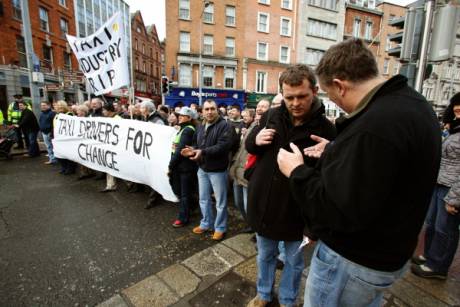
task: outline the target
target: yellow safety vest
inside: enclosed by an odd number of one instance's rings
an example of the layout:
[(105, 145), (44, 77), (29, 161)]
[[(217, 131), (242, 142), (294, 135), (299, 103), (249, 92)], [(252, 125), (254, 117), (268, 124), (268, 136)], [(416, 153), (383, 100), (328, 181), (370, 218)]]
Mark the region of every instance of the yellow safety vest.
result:
[(195, 131), (195, 127), (192, 125), (187, 125), (177, 133), (173, 142), (172, 147), (172, 153), (173, 155), (177, 147), (180, 142), (180, 140), (182, 133), (185, 129), (185, 128), (189, 127), (190, 128), (194, 131)]

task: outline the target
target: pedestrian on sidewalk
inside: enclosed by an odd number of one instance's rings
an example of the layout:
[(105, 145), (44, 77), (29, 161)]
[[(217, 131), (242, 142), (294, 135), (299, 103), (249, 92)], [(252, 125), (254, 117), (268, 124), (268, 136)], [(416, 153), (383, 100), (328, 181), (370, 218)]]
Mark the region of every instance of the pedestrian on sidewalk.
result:
[(452, 111), (454, 115), (454, 119), (449, 119), (449, 134), (442, 144), (442, 154), (440, 168), (436, 186), (432, 196), (429, 210), (425, 222), (426, 227), (425, 234), (424, 250), (423, 255), (418, 255), (412, 259), (414, 263), (411, 267), (411, 271), (416, 275), (421, 277), (428, 278), (447, 279), (447, 274), (455, 256), (459, 242), (460, 208), (460, 93), (457, 93), (451, 100)]
[[(290, 142), (297, 144), (301, 149), (314, 145), (314, 141), (308, 137), (313, 134), (332, 139), (335, 137), (335, 128), (325, 117), (325, 107), (316, 96), (318, 89), (313, 71), (307, 65), (294, 65), (286, 69), (280, 76), (279, 83), (283, 96), (283, 100), (279, 107), (271, 108), (262, 115), (259, 125), (254, 128), (248, 136), (245, 144), (248, 152), (258, 157), (248, 185), (248, 217), (249, 223), (256, 233), (258, 253), (257, 260), (258, 269), (257, 284), (257, 296), (249, 303), (247, 307), (266, 306), (272, 301), (279, 242), (284, 241), (285, 255), (285, 263), (281, 276), (278, 299), (283, 306), (293, 306), (297, 300), (304, 263), (303, 254), (300, 249), (304, 234), (312, 236), (302, 218), (300, 210), (289, 190), (289, 181), (280, 171), (277, 165), (276, 158), (277, 154), (281, 148), (287, 149)], [(312, 167), (316, 164), (317, 159), (305, 157), (305, 163)]]
[[(320, 85), (332, 101), (349, 114), (336, 122), (338, 134), (333, 143), (317, 136), (310, 137), (319, 143), (302, 151), (295, 145), (290, 145), (292, 152), (282, 149), (278, 155), (278, 164), (284, 175), (289, 178), (289, 186), (303, 215), (310, 223), (312, 231), (318, 238), (312, 258), (305, 290), (304, 307), (315, 306), (380, 306), (384, 292), (407, 270), (407, 264), (415, 249), (418, 235), (428, 208), (439, 168), (441, 145), (440, 128), (432, 108), (423, 96), (408, 86), (406, 77), (399, 75), (387, 80), (380, 75), (374, 55), (360, 39), (349, 39), (329, 48), (323, 56), (316, 70)], [(303, 163), (303, 155), (321, 157), (315, 168)]]
[[(58, 158), (58, 162), (60, 163), (61, 167), (60, 172), (58, 173), (65, 175), (70, 175), (75, 173), (76, 172), (77, 164), (73, 161), (65, 159)], [(57, 114), (63, 114), (71, 116), (75, 116), (74, 115), (71, 111), (70, 113), (69, 107), (66, 101), (62, 100), (60, 100), (55, 103), (55, 110)], [(55, 117), (54, 120), (53, 124), (56, 125), (57, 117)]]
[(37, 139), (38, 133), (40, 129), (37, 119), (34, 113), (29, 109), (27, 104), (22, 100), (18, 104), (19, 108), (21, 111), (21, 116), (18, 123), (15, 127), (20, 129), (24, 134), (28, 141), (26, 141), (28, 152), (25, 156), (32, 157), (36, 157), (40, 155), (40, 152)]
[(53, 138), (53, 126), (54, 118), (56, 114), (51, 108), (51, 102), (47, 101), (43, 101), (40, 105), (41, 109), (41, 112), (39, 120), (40, 130), (42, 134), (44, 142), (46, 146), (48, 155), (48, 160), (44, 163), (48, 165), (57, 163), (57, 160), (54, 155), (52, 140)]

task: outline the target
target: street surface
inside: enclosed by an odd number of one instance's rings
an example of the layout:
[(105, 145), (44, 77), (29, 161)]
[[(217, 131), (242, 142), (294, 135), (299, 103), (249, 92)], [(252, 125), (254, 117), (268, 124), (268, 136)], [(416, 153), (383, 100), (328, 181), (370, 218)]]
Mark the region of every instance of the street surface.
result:
[[(77, 175), (66, 176), (58, 174), (59, 166), (47, 166), (42, 163), (47, 160), (43, 157), (32, 159), (15, 156), (12, 161), (0, 160), (0, 306), (93, 306), (106, 300), (122, 290), (171, 265), (181, 261), (214, 244), (209, 236), (195, 236), (190, 230), (199, 223), (199, 210), (193, 215), (191, 225), (176, 230), (171, 225), (178, 212), (178, 206), (166, 201), (149, 210), (143, 209), (148, 197), (147, 192), (128, 194), (124, 182), (119, 182), (119, 191), (112, 193), (99, 193), (105, 184), (105, 180), (89, 179), (77, 182)], [(230, 213), (230, 231), (227, 237), (233, 235), (244, 226)]]

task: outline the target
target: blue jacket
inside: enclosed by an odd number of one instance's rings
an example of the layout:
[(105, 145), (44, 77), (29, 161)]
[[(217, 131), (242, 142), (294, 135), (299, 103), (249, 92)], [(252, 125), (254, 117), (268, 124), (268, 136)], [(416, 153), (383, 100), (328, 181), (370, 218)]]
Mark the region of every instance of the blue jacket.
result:
[(41, 112), (39, 120), (39, 124), (41, 132), (47, 134), (51, 132), (52, 132), (53, 126), (53, 120), (56, 114), (55, 112), (50, 109), (49, 110)]
[(204, 123), (198, 127), (196, 135), (196, 148), (202, 150), (202, 156), (198, 164), (200, 168), (207, 172), (221, 172), (227, 170), (229, 163), (229, 155), (233, 144), (234, 130), (225, 120), (219, 117), (217, 121), (209, 126), (207, 130)]

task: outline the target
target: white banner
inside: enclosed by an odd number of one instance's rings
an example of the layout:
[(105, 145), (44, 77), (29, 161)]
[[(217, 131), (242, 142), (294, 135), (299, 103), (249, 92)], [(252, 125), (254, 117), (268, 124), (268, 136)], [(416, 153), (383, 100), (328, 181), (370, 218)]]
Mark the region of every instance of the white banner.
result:
[(93, 34), (84, 38), (78, 38), (67, 34), (67, 39), (72, 49), (78, 60), (80, 68), (83, 72), (89, 83), (91, 92), (96, 95), (100, 95), (129, 84), (129, 74), (127, 50), (125, 40), (124, 27), (120, 12), (117, 12), (100, 28)]
[(148, 185), (163, 196), (165, 200), (177, 202), (177, 198), (171, 188), (167, 174), (171, 153), (172, 143), (178, 130), (171, 127), (133, 120), (126, 119), (97, 117), (93, 118), (79, 117), (59, 114), (55, 121), (53, 145), (56, 157), (71, 160), (95, 170), (103, 172), (122, 179)]

